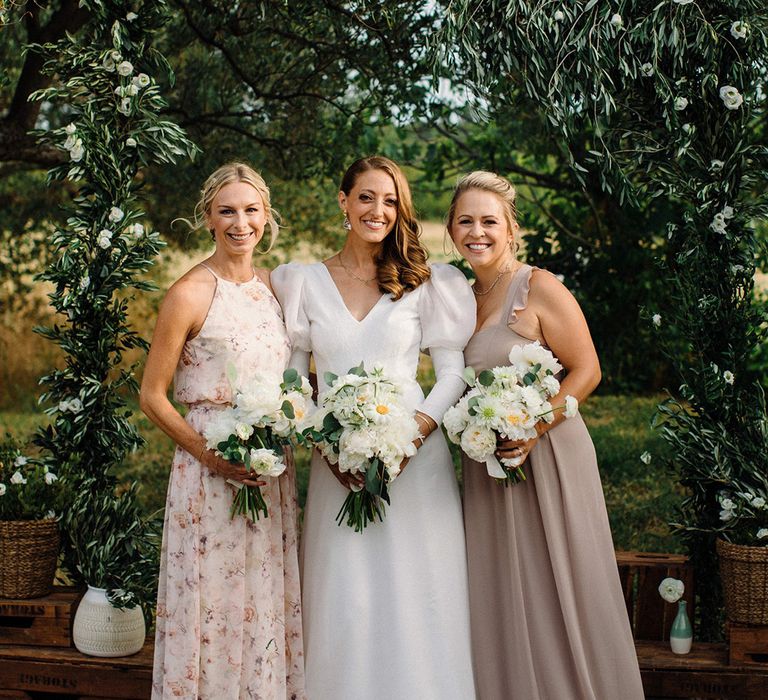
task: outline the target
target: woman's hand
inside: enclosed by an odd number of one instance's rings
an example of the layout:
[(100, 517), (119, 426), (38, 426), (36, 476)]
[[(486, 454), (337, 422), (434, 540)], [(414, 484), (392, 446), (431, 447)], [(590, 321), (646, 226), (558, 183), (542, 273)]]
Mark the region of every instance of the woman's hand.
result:
[(212, 450), (204, 450), (201, 456), (200, 461), (211, 473), (224, 478), (225, 480), (237, 482), (247, 486), (265, 486), (266, 482), (258, 479), (242, 464), (234, 463), (224, 459)]
[(354, 474), (350, 472), (342, 472), (339, 468), (338, 464), (331, 464), (324, 455), (323, 459), (335, 477), (343, 487), (349, 490), (359, 490), (364, 486), (365, 482), (364, 474)]
[(541, 436), (545, 431), (542, 423), (536, 423), (536, 429), (538, 433), (536, 437), (526, 441), (520, 440), (510, 440), (499, 437), (497, 440), (497, 448), (495, 452), (497, 459), (517, 460), (517, 466), (522, 465), (527, 459), (529, 455)]

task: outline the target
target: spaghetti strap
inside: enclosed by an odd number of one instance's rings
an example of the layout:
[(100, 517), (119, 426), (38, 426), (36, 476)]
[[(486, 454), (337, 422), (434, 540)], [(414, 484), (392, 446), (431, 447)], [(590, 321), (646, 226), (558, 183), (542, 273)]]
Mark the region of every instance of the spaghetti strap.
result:
[(203, 262), (200, 262), (199, 265), (209, 271), (214, 277), (217, 281), (220, 279), (218, 275), (214, 272), (214, 270)]

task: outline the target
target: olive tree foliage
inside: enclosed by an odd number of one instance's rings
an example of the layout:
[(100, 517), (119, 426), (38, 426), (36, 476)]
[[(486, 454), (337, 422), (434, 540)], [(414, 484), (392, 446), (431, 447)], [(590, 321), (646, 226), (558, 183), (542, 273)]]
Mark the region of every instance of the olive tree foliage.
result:
[(756, 377), (749, 372), (749, 357), (765, 338), (764, 318), (754, 301), (754, 273), (762, 244), (753, 225), (767, 213), (764, 183), (768, 153), (758, 124), (765, 116), (765, 80), (768, 57), (768, 10), (761, 0), (706, 2), (693, 0), (627, 1), (608, 4), (590, 0), (562, 3), (540, 0), (522, 2), (453, 0), (446, 4), (446, 24), (438, 45), (457, 49), (455, 55), (446, 50), (442, 58), (466, 72), (480, 90), (489, 86), (499, 96), (508, 82), (517, 83), (546, 115), (553, 133), (567, 146), (578, 141), (578, 133), (585, 128), (595, 134), (587, 152), (568, 151), (569, 163), (582, 178), (596, 172), (603, 188), (640, 207), (653, 199), (668, 200), (677, 212), (666, 222), (667, 250), (664, 262), (668, 301), (663, 317), (649, 307), (663, 345), (676, 329), (685, 345), (671, 356), (681, 384), (671, 399), (660, 406), (658, 419), (675, 452), (674, 464), (691, 495), (682, 503), (679, 526), (690, 545), (708, 604), (718, 592), (706, 583), (715, 580), (714, 537), (733, 535), (728, 519), (721, 519), (721, 493), (725, 487), (767, 493), (768, 441), (764, 396)]
[(195, 148), (176, 124), (160, 117), (165, 105), (157, 80), (169, 71), (163, 56), (152, 47), (151, 39), (167, 18), (163, 0), (148, 0), (129, 5), (111, 0), (81, 0), (80, 4), (89, 14), (82, 35), (67, 35), (59, 41), (30, 47), (46, 59), (41, 71), (58, 76), (55, 84), (32, 94), (33, 99), (57, 105), (62, 123), (37, 134), (47, 149), (58, 149), (62, 162), (49, 171), (50, 182), (67, 181), (76, 190), (64, 222), (49, 236), (53, 260), (41, 277), (51, 283), (50, 304), (57, 313), (55, 324), (36, 330), (61, 347), (66, 359), (64, 366), (53, 370), (40, 380), (46, 389), (41, 397), (52, 424), (39, 430), (35, 439), (46, 460), (68, 479), (76, 496), (63, 515), (64, 559), (75, 579), (110, 590), (110, 600), (120, 605), (142, 604), (148, 614), (154, 599), (157, 546), (155, 522), (143, 519), (135, 499), (135, 484), (126, 490), (119, 488), (112, 469), (143, 442), (130, 421), (125, 396), (138, 390), (132, 369), (122, 362), (124, 352), (147, 344), (129, 327), (127, 311), (131, 291), (152, 289), (141, 277), (150, 268), (162, 244), (159, 233), (147, 226), (137, 196), (143, 167), (192, 157)]

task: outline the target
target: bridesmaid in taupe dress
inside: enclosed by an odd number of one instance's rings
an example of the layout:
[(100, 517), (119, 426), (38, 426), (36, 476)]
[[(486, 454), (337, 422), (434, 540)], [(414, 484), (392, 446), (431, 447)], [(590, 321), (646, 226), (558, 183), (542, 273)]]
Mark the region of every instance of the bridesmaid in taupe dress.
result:
[[(560, 410), (553, 424), (538, 423), (539, 436), (527, 442), (499, 442), (498, 457), (524, 457), (525, 482), (507, 487), (488, 475), (485, 465), (463, 457), (463, 470), (472, 639), (479, 699), (489, 700), (642, 700), (643, 694), (639, 670), (618, 574), (594, 448), (581, 415), (565, 420)], [(550, 349), (566, 369), (560, 394), (551, 400), (553, 406), (563, 405), (567, 393), (583, 402), (601, 380), (599, 364), (584, 316), (572, 294), (551, 274), (515, 260), (515, 190), (507, 180), (482, 170), (465, 176), (456, 187), (448, 217), (448, 230), (457, 249), (473, 268), (478, 312), (476, 332), (465, 349), (465, 362), (477, 371), (508, 364), (510, 347), (538, 340)]]

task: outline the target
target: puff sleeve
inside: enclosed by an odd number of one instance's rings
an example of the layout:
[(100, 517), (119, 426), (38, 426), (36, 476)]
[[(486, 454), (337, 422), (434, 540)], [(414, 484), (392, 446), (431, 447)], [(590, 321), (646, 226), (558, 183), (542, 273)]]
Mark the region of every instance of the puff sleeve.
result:
[(434, 264), (431, 279), (423, 285), (419, 302), (419, 313), (422, 329), (421, 348), (431, 355), (436, 377), (435, 385), (418, 409), (439, 423), (445, 411), (459, 399), (465, 388), (463, 377), (464, 361), (463, 350), (474, 331), (476, 320), (476, 305), (473, 293), (463, 274), (453, 266), (442, 264)]
[(287, 332), (292, 348), (292, 353), (289, 366), (295, 368), (301, 375), (308, 376), (309, 370), (309, 357), (311, 349), (310, 330), (310, 325), (305, 306), (305, 277), (302, 265), (295, 263), (281, 265), (271, 272), (270, 279), (276, 297), (282, 308)]

